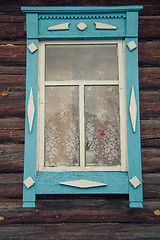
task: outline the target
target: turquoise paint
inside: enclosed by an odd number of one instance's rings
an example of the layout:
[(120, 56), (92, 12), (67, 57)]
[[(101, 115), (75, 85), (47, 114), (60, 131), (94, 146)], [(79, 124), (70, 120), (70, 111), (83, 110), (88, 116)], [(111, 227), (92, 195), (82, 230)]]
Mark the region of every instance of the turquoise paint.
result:
[[(27, 48), (27, 59), (26, 64), (27, 62), (26, 70), (27, 68), (26, 77), (26, 98), (25, 125), (25, 144), (24, 165), (24, 180), (30, 176), (31, 176), (34, 181), (35, 181), (36, 173), (36, 164), (37, 132), (37, 93), (38, 73), (38, 51), (31, 53)], [(27, 111), (28, 104), (30, 92), (31, 87), (33, 91), (33, 97), (34, 101), (35, 111), (31, 134), (29, 130), (29, 125)], [(31, 202), (35, 203), (35, 186), (34, 184), (31, 188), (27, 189), (25, 185), (23, 183), (23, 191), (24, 207), (31, 205)], [(37, 47), (38, 47), (38, 40), (27, 40), (27, 47), (30, 43), (34, 42)], [(27, 202), (29, 202), (28, 204), (27, 206)]]
[[(80, 171), (76, 172), (38, 172), (36, 178), (36, 194), (60, 194), (58, 193), (65, 194), (118, 194), (128, 194), (128, 173), (126, 172), (103, 172), (99, 171), (89, 172)], [(77, 187), (66, 186), (59, 184), (59, 182), (72, 181), (77, 180), (81, 180), (81, 179), (90, 181), (94, 181), (103, 183), (107, 184), (107, 186), (99, 187), (94, 187), (86, 189), (77, 188)]]
[[(132, 40), (134, 40), (137, 46), (137, 48), (132, 51), (130, 51), (126, 45), (126, 89), (127, 109), (127, 128), (128, 148), (128, 168), (129, 180), (135, 176), (142, 182), (141, 158), (141, 154), (140, 133), (140, 120), (139, 99), (139, 91), (138, 72), (138, 39), (136, 38), (126, 38), (126, 44), (129, 42)], [(132, 127), (130, 115), (129, 110), (130, 101), (132, 86), (134, 86), (135, 95), (137, 107), (136, 130), (134, 134)], [(142, 184), (135, 189), (129, 182), (129, 196), (130, 202), (136, 202), (134, 201), (142, 202), (143, 198), (142, 193)]]
[[(120, 36), (123, 38), (124, 36), (125, 38), (125, 19), (74, 19), (64, 19), (66, 20), (61, 19), (41, 20), (40, 18), (39, 23), (39, 37), (41, 40), (41, 36), (45, 36), (46, 40), (48, 38), (65, 39), (63, 38), (74, 39), (78, 38), (81, 39), (88, 38), (90, 39), (94, 37), (99, 38), (116, 38)], [(116, 26), (118, 28), (115, 30), (97, 30), (94, 22), (100, 22)], [(65, 22), (70, 22), (69, 29), (70, 30), (64, 30), (48, 31), (48, 27), (56, 25), (63, 23), (67, 23)], [(77, 28), (77, 26), (80, 22), (84, 22), (87, 26), (87, 28), (86, 29), (82, 31)]]
[[(86, 193), (121, 194), (129, 194), (130, 207), (137, 207), (141, 208), (143, 199), (142, 192), (142, 184), (136, 188), (136, 189), (128, 182), (132, 177), (137, 176), (142, 183), (141, 162), (140, 129), (139, 100), (138, 65), (138, 48), (130, 52), (130, 51), (126, 45), (126, 84), (127, 110), (127, 127), (128, 149), (128, 172), (54, 172), (40, 172), (36, 173), (37, 121), (37, 95), (38, 87), (37, 83), (38, 79), (38, 50), (32, 54), (27, 48), (27, 64), (26, 87), (26, 96), (25, 147), (24, 170), (24, 181), (27, 177), (31, 176), (36, 183), (31, 188), (27, 189), (24, 184), (23, 191), (23, 207), (35, 207), (35, 198), (36, 194), (82, 194)], [(23, 7), (21, 8), (27, 19), (27, 46), (33, 41), (38, 48), (38, 40), (45, 39), (115, 39), (117, 38), (126, 40), (126, 43), (133, 40), (138, 44), (138, 12), (142, 10), (143, 7), (139, 6), (131, 6), (129, 7)], [(79, 179), (83, 179), (105, 183), (108, 185), (107, 186), (95, 188), (83, 189), (61, 185), (58, 182), (76, 180)], [(137, 114), (136, 133), (133, 132), (129, 111), (129, 107), (132, 85), (134, 87), (137, 105)], [(31, 86), (32, 87), (35, 107), (35, 114), (31, 134), (29, 131), (27, 108), (30, 91)], [(69, 30), (61, 31), (48, 31), (48, 27), (70, 21)], [(117, 26), (117, 30), (96, 30), (94, 22), (101, 22)], [(87, 30), (81, 31), (77, 28), (77, 24), (84, 21), (87, 25)]]
[(29, 13), (26, 15), (26, 19), (27, 35), (27, 39), (35, 38), (36, 40), (38, 37), (38, 14), (36, 13)]
[(136, 12), (142, 11), (143, 7), (144, 6), (127, 6), (109, 7), (102, 7), (98, 6), (96, 7), (21, 7), (22, 12), (26, 14), (29, 13), (33, 12), (33, 13), (37, 12), (38, 13), (58, 13), (73, 13), (78, 14), (82, 12), (83, 13), (92, 13), (97, 14), (106, 12), (113, 13), (121, 12), (122, 14), (123, 12), (138, 11)]
[(126, 16), (127, 14), (126, 29), (126, 37), (138, 37), (138, 12), (127, 12)]

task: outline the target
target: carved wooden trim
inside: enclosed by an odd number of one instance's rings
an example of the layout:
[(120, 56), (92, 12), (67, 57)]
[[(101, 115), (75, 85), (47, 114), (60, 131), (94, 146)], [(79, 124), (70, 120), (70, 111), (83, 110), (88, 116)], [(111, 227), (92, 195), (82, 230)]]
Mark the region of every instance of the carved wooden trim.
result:
[(33, 92), (31, 87), (30, 92), (30, 94), (28, 104), (27, 111), (29, 124), (29, 128), (30, 132), (32, 131), (32, 127), (34, 116), (35, 110), (33, 96)]
[(110, 30), (116, 30), (117, 28), (117, 27), (109, 24), (97, 22), (95, 22), (96, 28), (97, 29)]
[(48, 28), (49, 31), (62, 30), (69, 30), (69, 24), (71, 23), (64, 23), (56, 25), (55, 25)]
[(102, 183), (93, 181), (83, 180), (77, 180), (73, 181), (61, 182), (59, 184), (70, 186), (72, 187), (85, 188), (98, 187), (107, 186), (107, 184)]
[(39, 14), (39, 15), (38, 19), (40, 20), (44, 20), (59, 19), (126, 19), (126, 14), (118, 14), (114, 15), (116, 14), (102, 15), (78, 15), (80, 16), (74, 15), (46, 15), (48, 14), (44, 15)]
[(136, 124), (137, 110), (137, 106), (135, 96), (134, 88), (132, 85), (132, 89), (130, 101), (130, 115), (133, 129), (134, 133), (136, 130)]

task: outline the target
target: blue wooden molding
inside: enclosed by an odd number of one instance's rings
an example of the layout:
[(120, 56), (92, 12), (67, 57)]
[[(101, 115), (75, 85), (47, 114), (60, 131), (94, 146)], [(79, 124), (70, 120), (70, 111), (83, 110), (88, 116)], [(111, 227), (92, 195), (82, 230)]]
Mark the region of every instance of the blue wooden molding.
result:
[[(80, 194), (89, 193), (112, 194), (129, 194), (130, 207), (134, 208), (139, 207), (143, 207), (142, 203), (143, 199), (142, 188), (141, 151), (140, 138), (140, 122), (139, 99), (138, 64), (138, 13), (144, 8), (141, 6), (129, 6), (125, 7), (22, 7), (21, 10), (26, 15), (27, 29), (27, 47), (33, 42), (37, 48), (34, 52), (27, 49), (26, 95), (25, 131), (25, 145), (24, 168), (24, 181), (30, 176), (35, 183), (28, 189), (24, 183), (23, 190), (23, 207), (35, 207), (36, 194)], [(36, 172), (37, 142), (37, 116), (38, 94), (38, 46), (39, 40), (55, 40), (60, 39), (66, 40), (69, 39), (125, 39), (125, 45), (126, 91), (127, 132), (128, 148), (128, 172), (79, 172)], [(105, 183), (108, 185), (102, 187), (85, 189), (81, 189), (60, 185), (59, 182), (75, 180), (82, 179)], [(134, 87), (135, 97), (137, 106), (136, 129), (137, 130), (133, 131), (129, 108), (132, 87)], [(28, 121), (27, 110), (30, 91), (32, 87), (35, 110), (32, 128), (31, 133), (28, 126)], [(69, 23), (69, 29), (66, 31), (48, 31), (49, 27), (58, 25), (65, 23)], [(116, 29), (96, 29), (95, 22), (116, 26)], [(129, 181), (135, 177), (140, 181), (140, 184), (136, 187)], [(83, 22), (88, 26), (83, 30), (76, 27)], [(127, 44), (131, 42), (131, 49)], [(133, 40), (136, 45), (134, 48)]]
[(21, 7), (22, 12), (26, 14), (29, 13), (67, 13), (73, 13), (77, 14), (82, 13), (88, 13), (88, 12), (96, 14), (107, 12), (112, 13), (116, 13), (121, 12), (119, 13), (128, 12), (138, 12), (142, 11), (143, 7), (144, 6), (119, 6), (115, 7)]
[[(27, 49), (26, 74), (26, 101), (25, 122), (25, 142), (24, 163), (24, 178), (22, 179), (26, 180), (30, 175), (35, 182), (36, 174), (36, 166), (37, 144), (37, 100), (38, 78), (38, 51), (37, 51), (33, 54), (28, 50)], [(25, 185), (23, 183), (23, 196), (24, 202), (23, 206), (25, 207), (34, 206), (35, 204), (35, 183), (31, 188), (27, 189)], [(32, 88), (34, 101), (35, 110), (32, 128), (31, 134), (28, 126), (29, 125), (27, 113), (28, 103), (31, 88)], [(27, 42), (27, 47), (31, 42), (32, 44), (32, 40), (28, 39)], [(34, 42), (38, 47), (38, 38), (36, 41), (34, 38)]]

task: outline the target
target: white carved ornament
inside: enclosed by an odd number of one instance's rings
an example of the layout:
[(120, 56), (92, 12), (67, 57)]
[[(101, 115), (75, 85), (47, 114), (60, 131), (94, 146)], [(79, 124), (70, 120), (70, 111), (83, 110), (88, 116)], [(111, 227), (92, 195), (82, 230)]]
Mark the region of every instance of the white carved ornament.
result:
[(77, 26), (78, 29), (82, 31), (86, 29), (87, 27), (87, 26), (84, 22), (80, 22)]
[(31, 53), (33, 53), (38, 49), (36, 45), (32, 42), (31, 44), (26, 47), (29, 49)]
[(49, 31), (62, 30), (68, 30), (69, 28), (69, 24), (71, 23), (63, 23), (61, 24), (55, 25), (48, 28)]
[(35, 184), (35, 182), (32, 178), (32, 177), (29, 176), (28, 178), (23, 181), (25, 182), (23, 182), (28, 189)]
[(134, 133), (136, 130), (136, 124), (137, 112), (137, 108), (135, 96), (134, 88), (132, 85), (132, 89), (130, 103), (130, 115), (133, 129)]
[(137, 48), (137, 46), (135, 42), (134, 41), (133, 39), (132, 41), (128, 42), (127, 45), (130, 51), (135, 50), (133, 49)]
[(110, 30), (115, 30), (118, 28), (115, 26), (104, 23), (96, 22), (95, 21), (96, 29)]
[(73, 181), (61, 182), (59, 184), (70, 186), (80, 188), (86, 188), (97, 187), (106, 186), (107, 184), (97, 182), (93, 181), (83, 180), (77, 180)]
[(33, 96), (33, 92), (31, 87), (30, 94), (28, 104), (27, 111), (29, 123), (29, 127), (30, 133), (32, 131), (32, 127), (34, 116), (35, 110)]
[(137, 188), (141, 183), (137, 177), (135, 175), (133, 178), (129, 180), (131, 184), (132, 184), (134, 188)]

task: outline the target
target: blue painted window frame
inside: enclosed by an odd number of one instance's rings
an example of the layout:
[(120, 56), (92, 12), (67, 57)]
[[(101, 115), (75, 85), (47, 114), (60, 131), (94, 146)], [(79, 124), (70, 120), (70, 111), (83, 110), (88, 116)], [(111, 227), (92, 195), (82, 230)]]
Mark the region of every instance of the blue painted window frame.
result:
[[(126, 79), (127, 132), (128, 148), (128, 172), (81, 172), (36, 172), (37, 144), (37, 119), (38, 97), (38, 48), (33, 54), (27, 47), (26, 75), (26, 102), (25, 125), (25, 145), (24, 168), (24, 181), (29, 177), (33, 178), (34, 184), (30, 187), (23, 186), (23, 207), (35, 207), (36, 194), (83, 194), (87, 193), (116, 194), (129, 194), (130, 207), (135, 208), (142, 208), (143, 197), (142, 188), (141, 152), (140, 135), (140, 122), (139, 99), (138, 63), (138, 13), (144, 8), (141, 6), (132, 6), (128, 7), (22, 7), (21, 10), (26, 15), (27, 31), (27, 46), (33, 43), (38, 47), (39, 40), (60, 39), (125, 39), (125, 57)], [(84, 179), (107, 183), (107, 187), (103, 187), (84, 189), (68, 187), (59, 184), (60, 181)], [(136, 130), (133, 131), (129, 109), (130, 107), (131, 91), (134, 86), (135, 99), (137, 107)], [(31, 88), (33, 93), (33, 100), (35, 109), (32, 127), (30, 132), (27, 111)], [(66, 22), (70, 22), (70, 29), (66, 31), (48, 31), (48, 27)], [(117, 30), (96, 30), (94, 22), (106, 23), (117, 26)], [(80, 31), (76, 25), (81, 22), (86, 22), (88, 27), (86, 31)], [(139, 179), (140, 185), (135, 188), (130, 181), (135, 176)], [(126, 43), (135, 42), (137, 46), (134, 50), (130, 50)]]

